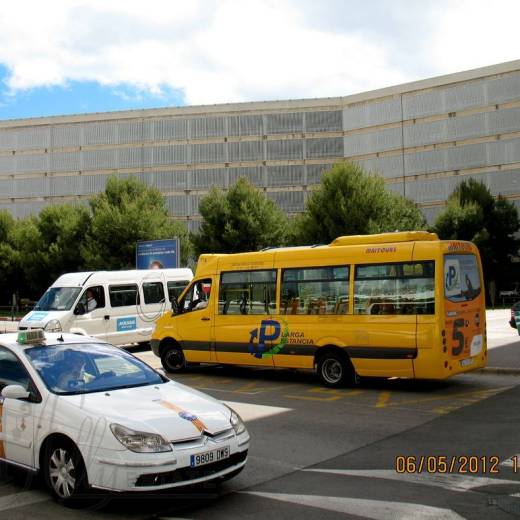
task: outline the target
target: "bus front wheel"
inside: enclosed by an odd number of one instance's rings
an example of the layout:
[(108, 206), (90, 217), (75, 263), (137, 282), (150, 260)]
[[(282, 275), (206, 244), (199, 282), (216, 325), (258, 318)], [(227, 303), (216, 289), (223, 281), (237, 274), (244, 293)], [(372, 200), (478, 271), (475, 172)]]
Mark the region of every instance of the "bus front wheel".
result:
[(164, 350), (161, 355), (161, 362), (164, 369), (168, 372), (180, 372), (186, 367), (186, 363), (184, 355), (182, 351), (179, 347), (169, 347)]
[(334, 388), (354, 384), (356, 377), (354, 369), (351, 363), (340, 354), (335, 352), (330, 352), (322, 355), (318, 362), (317, 369), (318, 375), (321, 381), (325, 386)]

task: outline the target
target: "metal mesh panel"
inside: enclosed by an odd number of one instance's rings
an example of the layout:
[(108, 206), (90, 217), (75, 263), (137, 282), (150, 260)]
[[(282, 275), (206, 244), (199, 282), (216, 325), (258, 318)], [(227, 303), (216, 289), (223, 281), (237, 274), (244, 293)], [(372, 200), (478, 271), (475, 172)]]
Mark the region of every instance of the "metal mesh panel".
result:
[(306, 139), (306, 158), (323, 158), (344, 157), (344, 141), (342, 137), (336, 137), (332, 138)]
[(241, 115), (239, 116), (232, 116), (228, 117), (228, 134), (231, 136), (263, 135), (263, 125), (262, 116), (254, 115)]
[(304, 195), (302, 191), (289, 191), (285, 192), (267, 192), (266, 195), (267, 197), (276, 203), (279, 208), (286, 212), (300, 212), (304, 210)]
[(402, 133), (401, 128), (391, 128), (374, 132), (349, 135), (344, 137), (344, 155), (347, 157), (355, 155), (361, 155), (394, 149), (402, 147)]
[(202, 117), (191, 120), (191, 137), (194, 138), (219, 137), (225, 135), (225, 119), (222, 117)]
[(77, 174), (73, 176), (61, 177), (49, 177), (49, 191), (51, 196), (80, 195), (85, 194), (83, 187), (83, 178)]
[(266, 116), (266, 129), (267, 134), (291, 133), (302, 132), (303, 130), (303, 113), (283, 113), (281, 114), (270, 114)]
[(40, 197), (49, 195), (49, 185), (47, 177), (42, 176), (40, 177), (35, 177), (23, 179), (14, 179), (13, 188), (13, 197)]
[(267, 141), (267, 156), (268, 160), (299, 160), (303, 159), (303, 140), (286, 140), (282, 141)]
[[(144, 127), (143, 121), (136, 120), (132, 121), (122, 121), (118, 122), (118, 142), (121, 144), (137, 142), (141, 142), (145, 140)], [(149, 139), (149, 136), (145, 136), (148, 138)]]
[(384, 178), (391, 178), (403, 176), (403, 163), (402, 154), (394, 156), (361, 160), (355, 160), (364, 170), (380, 173)]
[(108, 181), (109, 176), (105, 175), (82, 175), (81, 178), (82, 194), (93, 194), (101, 192), (105, 190), (107, 179)]
[(81, 170), (81, 152), (66, 152), (64, 153), (57, 152), (50, 154), (50, 171), (62, 172), (63, 171), (77, 171)]
[(330, 170), (333, 166), (330, 164), (323, 164), (317, 165), (306, 165), (307, 173), (307, 184), (310, 185), (315, 184), (319, 184), (322, 176), (324, 172)]
[(404, 155), (406, 175), (413, 175), (421, 173), (427, 173), (445, 170), (445, 150), (436, 150), (430, 151), (420, 152)]
[(171, 118), (154, 121), (154, 139), (157, 140), (184, 139), (188, 139), (188, 120), (184, 118)]
[(50, 127), (32, 127), (20, 129), (16, 132), (17, 136), (16, 149), (18, 150), (48, 148), (50, 145)]
[(31, 215), (36, 215), (40, 213), (41, 209), (49, 204), (43, 201), (32, 201), (30, 202), (18, 202), (13, 205), (14, 207), (13, 216), (16, 218), (24, 218)]
[(10, 129), (0, 131), (0, 151), (10, 151), (15, 150), (16, 146), (16, 131), (11, 129)]
[(189, 216), (189, 196), (185, 195), (166, 196), (165, 199), (166, 203), (169, 213), (174, 216)]
[(143, 164), (143, 148), (125, 148), (118, 150), (118, 164), (119, 168), (132, 168), (141, 167)]
[(195, 144), (191, 145), (192, 161), (193, 164), (206, 163), (226, 162), (226, 148), (224, 143), (211, 143), (209, 144)]
[(192, 176), (192, 171), (181, 170), (183, 171), (157, 172), (155, 180), (157, 188), (163, 192), (175, 191), (189, 189), (188, 180), (188, 175)]
[(188, 161), (188, 149), (190, 145), (173, 145), (167, 146), (153, 147), (153, 164), (157, 165), (180, 164), (186, 164)]
[[(488, 118), (489, 132), (491, 134), (498, 134), (516, 131), (520, 131), (520, 108), (511, 108), (513, 109), (499, 110), (486, 114)], [(520, 93), (518, 95), (520, 98)]]
[(206, 196), (207, 195), (195, 195), (191, 194), (193, 195), (189, 195), (189, 215), (192, 216), (199, 215), (199, 206), (202, 199), (202, 198)]
[(49, 154), (31, 154), (29, 155), (16, 155), (15, 158), (16, 170), (18, 173), (27, 172), (41, 172), (49, 170)]
[(257, 167), (253, 168), (229, 168), (229, 185), (231, 186), (236, 183), (239, 177), (244, 177), (248, 179), (251, 183), (257, 186), (264, 186), (263, 169), (262, 167)]
[(451, 193), (451, 189), (452, 183), (461, 180), (460, 176), (454, 179), (441, 179), (419, 180), (415, 181), (409, 180), (406, 181), (406, 196), (411, 199), (417, 202), (430, 202), (446, 200)]
[(504, 76), (494, 79), (490, 79), (486, 80), (486, 84), (489, 103), (498, 104), (513, 101), (520, 99), (520, 73), (514, 73), (508, 76)]
[(396, 122), (401, 120), (401, 107), (400, 98), (379, 102), (365, 103), (349, 107), (343, 110), (343, 130), (349, 130)]
[(520, 139), (507, 140), (499, 141), (487, 144), (488, 158), (488, 164), (493, 165), (520, 162)]
[(13, 179), (11, 178), (0, 179), (0, 199), (13, 197), (14, 190), (13, 183)]
[(52, 144), (54, 147), (58, 147), (79, 146), (82, 141), (82, 131), (83, 125), (57, 125), (52, 128)]
[(88, 170), (111, 169), (117, 168), (117, 150), (112, 150), (98, 150), (81, 152), (82, 156), (82, 170)]
[(449, 170), (454, 169), (460, 169), (489, 165), (488, 156), (488, 144), (476, 144), (474, 145), (470, 145), (458, 146), (451, 148), (445, 150), (445, 169)]
[(295, 185), (300, 186), (304, 184), (304, 166), (288, 165), (286, 166), (272, 166), (267, 168), (267, 186), (288, 186)]
[(305, 128), (307, 132), (332, 131), (342, 131), (342, 111), (315, 112), (309, 112), (305, 113)]
[(514, 170), (491, 172), (487, 174), (492, 192), (495, 195), (520, 195), (520, 169), (514, 169)]
[(14, 173), (16, 168), (15, 167), (15, 156), (10, 155), (8, 156), (0, 156), (0, 174), (4, 175), (7, 174)]
[(117, 144), (118, 140), (117, 135), (117, 123), (110, 122), (108, 123), (90, 123), (85, 125), (84, 130), (84, 144), (88, 145), (101, 144)]
[(245, 142), (238, 142), (228, 143), (229, 162), (248, 161), (259, 161), (263, 160), (263, 141), (247, 141)]
[(192, 183), (191, 188), (196, 189), (206, 189), (215, 186), (222, 187), (226, 187), (226, 179), (227, 173), (226, 169), (222, 168), (222, 169), (194, 170), (193, 169), (192, 176)]

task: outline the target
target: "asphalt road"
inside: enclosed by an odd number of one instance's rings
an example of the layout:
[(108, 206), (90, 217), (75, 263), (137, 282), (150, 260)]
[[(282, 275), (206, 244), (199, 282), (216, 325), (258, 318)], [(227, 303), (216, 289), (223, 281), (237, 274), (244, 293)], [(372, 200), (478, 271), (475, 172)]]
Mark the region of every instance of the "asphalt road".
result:
[[(174, 493), (118, 496), (100, 495), (86, 509), (70, 511), (54, 503), (38, 481), (28, 484), (23, 474), (10, 473), (0, 478), (0, 519), (16, 520), (29, 518), (55, 520), (67, 519), (132, 520), (167, 518), (201, 519), (360, 518), (510, 519), (520, 515), (520, 460), (515, 467), (512, 462), (520, 451), (518, 429), (520, 422), (520, 370), (490, 370), (455, 377), (443, 382), (418, 382), (402, 380), (366, 380), (355, 389), (330, 390), (320, 386), (314, 374), (300, 372), (213, 367), (199, 367), (175, 378), (227, 402), (243, 415), (252, 437), (250, 456), (245, 471), (219, 489), (212, 486)], [(500, 369), (519, 367), (520, 338), (513, 329), (505, 329), (498, 318), (494, 324), (488, 321), (489, 359), (505, 359), (507, 364)], [(139, 356), (158, 367), (159, 361), (148, 352), (139, 352)]]

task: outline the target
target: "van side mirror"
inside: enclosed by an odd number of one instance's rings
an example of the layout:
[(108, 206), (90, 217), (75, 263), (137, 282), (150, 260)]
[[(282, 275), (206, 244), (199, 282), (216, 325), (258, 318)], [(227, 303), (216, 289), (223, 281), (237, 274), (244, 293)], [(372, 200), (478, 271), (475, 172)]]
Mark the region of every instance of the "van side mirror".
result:
[(30, 396), (30, 392), (25, 390), (21, 385), (6, 385), (2, 390), (1, 394), (3, 398), (18, 399), (25, 399)]
[(173, 298), (171, 303), (172, 309), (172, 315), (176, 315), (179, 314), (179, 307), (178, 302), (176, 298)]
[(74, 315), (81, 315), (85, 314), (85, 307), (83, 303), (81, 302), (79, 302), (76, 306), (74, 310)]

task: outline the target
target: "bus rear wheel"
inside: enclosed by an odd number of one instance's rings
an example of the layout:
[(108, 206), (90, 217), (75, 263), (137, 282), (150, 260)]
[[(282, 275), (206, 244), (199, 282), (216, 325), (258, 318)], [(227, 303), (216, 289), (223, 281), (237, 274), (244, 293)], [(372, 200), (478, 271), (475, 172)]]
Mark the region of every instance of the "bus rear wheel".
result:
[(180, 372), (185, 369), (186, 365), (186, 361), (182, 350), (178, 347), (168, 347), (162, 352), (161, 357), (161, 363), (163, 367), (166, 371), (171, 373)]
[(341, 354), (334, 352), (328, 352), (321, 356), (318, 362), (317, 369), (318, 375), (321, 381), (325, 386), (333, 388), (354, 384), (356, 380), (356, 375), (353, 367), (349, 360), (344, 358)]

